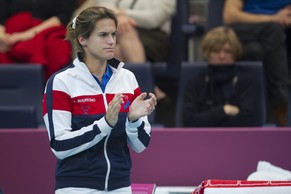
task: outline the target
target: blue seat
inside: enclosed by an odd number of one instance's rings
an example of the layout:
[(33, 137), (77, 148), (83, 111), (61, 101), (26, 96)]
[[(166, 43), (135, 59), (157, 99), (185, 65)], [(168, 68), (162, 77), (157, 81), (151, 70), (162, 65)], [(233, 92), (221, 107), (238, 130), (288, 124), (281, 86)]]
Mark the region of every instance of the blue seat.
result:
[[(257, 124), (258, 126), (262, 126), (266, 124), (266, 100), (265, 87), (263, 73), (263, 67), (261, 62), (251, 61), (240, 61), (236, 63), (238, 69), (241, 73), (250, 75), (254, 78), (254, 82), (257, 86), (257, 103), (254, 105), (257, 112), (256, 116)], [(188, 81), (199, 75), (204, 72), (206, 72), (207, 66), (207, 62), (183, 62), (181, 65), (180, 79), (179, 82), (178, 95), (176, 108), (175, 125), (177, 127), (183, 127), (182, 116), (182, 110), (184, 94), (185, 87)]]
[(189, 19), (190, 5), (189, 0), (177, 0), (176, 13), (172, 19), (171, 33), (169, 38), (170, 44), (170, 53), (166, 62), (168, 65), (167, 76), (171, 77), (178, 78), (180, 69), (180, 64), (184, 61), (188, 61), (189, 56), (188, 55), (188, 42), (191, 37), (198, 37), (204, 34), (205, 30), (201, 24), (193, 24), (189, 23)]
[(124, 68), (125, 68), (133, 72), (138, 82), (142, 92), (152, 92), (154, 91), (153, 74), (152, 70), (151, 63), (147, 62), (145, 63), (125, 63)]
[(209, 30), (215, 27), (222, 26), (223, 24), (223, 13), (224, 1), (226, 0), (209, 0), (208, 5), (207, 25), (207, 30)]
[[(10, 114), (10, 121), (11, 127), (29, 127), (27, 126), (35, 127), (34, 119), (36, 120), (37, 126), (43, 126), (42, 109), (42, 101), (44, 85), (44, 79), (43, 68), (41, 65), (27, 64), (14, 64), (12, 65), (0, 65), (0, 102), (1, 112), (2, 116), (0, 116), (1, 123), (4, 125), (3, 113), (7, 118)], [(28, 123), (22, 123), (23, 119), (22, 117), (26, 117)], [(18, 126), (15, 125), (18, 120)], [(4, 126), (9, 127), (9, 124)], [(33, 117), (35, 118), (28, 118)]]
[(36, 128), (38, 127), (36, 111), (35, 107), (31, 106), (23, 106), (19, 105), (21, 106), (0, 106), (0, 128)]
[[(145, 92), (150, 93), (148, 92), (154, 93), (154, 78), (152, 68), (152, 64), (148, 62), (144, 63), (125, 63), (124, 68), (125, 68), (133, 72), (137, 80), (141, 90), (141, 92)], [(154, 122), (155, 114), (155, 112), (154, 112), (149, 116), (149, 120), (152, 124)]]

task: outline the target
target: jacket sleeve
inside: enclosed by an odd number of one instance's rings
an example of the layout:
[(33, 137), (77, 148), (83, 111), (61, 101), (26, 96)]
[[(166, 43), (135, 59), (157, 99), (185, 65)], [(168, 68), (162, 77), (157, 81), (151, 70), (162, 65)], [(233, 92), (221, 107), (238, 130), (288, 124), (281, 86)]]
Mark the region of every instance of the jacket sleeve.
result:
[(148, 146), (150, 142), (151, 136), (150, 137), (151, 128), (150, 124), (148, 121), (147, 117), (143, 117), (132, 123), (127, 120), (126, 123), (126, 130), (128, 138), (128, 142), (130, 146), (135, 152), (139, 153), (145, 150)]
[(228, 117), (228, 118), (225, 123), (225, 125), (230, 126), (236, 126), (240, 127), (247, 126), (260, 126), (260, 125), (256, 120), (257, 117), (255, 109), (256, 103), (260, 100), (255, 99), (259, 97), (257, 89), (258, 90), (254, 81), (249, 75), (248, 78), (246, 78), (241, 76), (238, 84), (236, 90), (238, 101), (236, 105), (239, 107), (240, 111), (238, 115), (232, 117)]
[(111, 132), (112, 128), (108, 124), (104, 117), (100, 119), (95, 121), (89, 125), (73, 131), (71, 119), (72, 119), (71, 106), (71, 98), (65, 83), (61, 80), (55, 77), (51, 77), (48, 81), (46, 87), (43, 100), (43, 116), (46, 127), (47, 128), (50, 142), (50, 146), (52, 150), (56, 157), (60, 159), (64, 159), (71, 156), (79, 153), (90, 148), (102, 140), (106, 136)]

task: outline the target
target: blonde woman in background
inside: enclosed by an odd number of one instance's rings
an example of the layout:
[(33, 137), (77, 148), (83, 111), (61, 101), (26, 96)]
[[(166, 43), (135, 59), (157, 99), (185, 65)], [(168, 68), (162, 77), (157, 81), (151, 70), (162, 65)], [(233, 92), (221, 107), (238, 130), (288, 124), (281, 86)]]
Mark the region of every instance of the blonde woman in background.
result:
[(186, 127), (231, 127), (256, 126), (254, 104), (255, 106), (256, 92), (257, 89), (252, 82), (253, 78), (247, 75), (243, 75), (238, 72), (235, 65), (236, 60), (242, 55), (242, 46), (238, 38), (232, 29), (227, 27), (216, 27), (208, 32), (203, 39), (201, 44), (203, 55), (208, 63), (207, 72), (192, 80), (187, 83), (184, 95), (183, 113), (183, 125)]

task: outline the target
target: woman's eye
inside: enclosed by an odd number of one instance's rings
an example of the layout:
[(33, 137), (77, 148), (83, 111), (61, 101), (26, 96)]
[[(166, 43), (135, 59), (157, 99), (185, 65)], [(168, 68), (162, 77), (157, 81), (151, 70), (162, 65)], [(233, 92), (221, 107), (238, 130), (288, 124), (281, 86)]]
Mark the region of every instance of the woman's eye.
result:
[(105, 34), (101, 34), (98, 36), (102, 37), (106, 37), (108, 35), (104, 33)]

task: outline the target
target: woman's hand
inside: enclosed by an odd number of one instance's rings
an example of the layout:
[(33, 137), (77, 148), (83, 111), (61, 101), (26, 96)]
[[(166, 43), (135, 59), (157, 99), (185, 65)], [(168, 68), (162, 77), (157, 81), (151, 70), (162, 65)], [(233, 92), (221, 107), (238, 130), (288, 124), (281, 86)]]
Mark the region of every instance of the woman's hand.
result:
[(113, 127), (115, 126), (118, 120), (118, 116), (120, 111), (121, 105), (123, 101), (123, 95), (121, 94), (115, 94), (115, 95), (111, 102), (109, 103), (106, 115), (105, 116), (106, 119), (109, 125)]
[(145, 100), (144, 99), (147, 95), (147, 93), (143, 92), (145, 93), (140, 94), (132, 103), (129, 110), (128, 117), (129, 121), (134, 121), (144, 116), (150, 115), (155, 109), (157, 102), (155, 95), (153, 93), (149, 93), (150, 98), (149, 98)]

